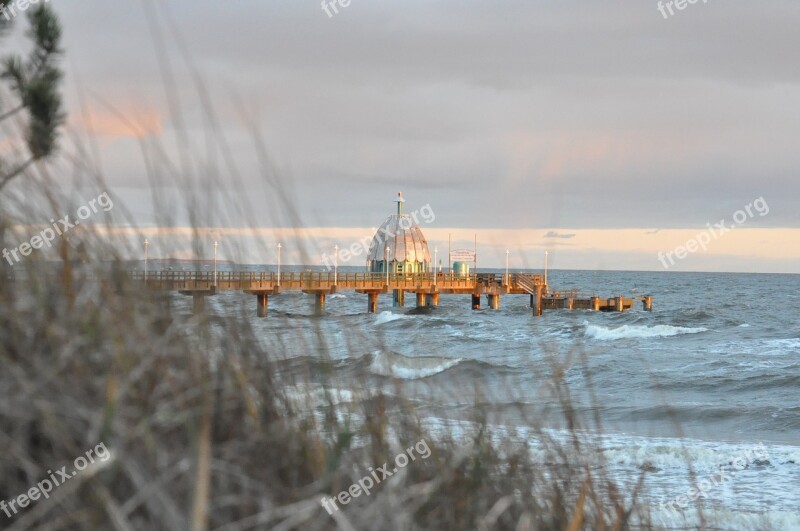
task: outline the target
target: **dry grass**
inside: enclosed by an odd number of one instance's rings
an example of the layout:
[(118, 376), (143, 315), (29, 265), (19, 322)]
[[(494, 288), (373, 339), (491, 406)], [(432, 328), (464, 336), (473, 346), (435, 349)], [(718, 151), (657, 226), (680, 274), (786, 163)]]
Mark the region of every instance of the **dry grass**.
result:
[[(271, 351), (256, 337), (248, 318), (232, 317), (191, 317), (176, 312), (156, 294), (146, 293), (120, 273), (121, 265), (91, 258), (109, 253), (109, 243), (83, 239), (85, 264), (44, 264), (28, 260), (24, 277), (18, 269), (16, 281), (3, 280), (0, 310), (0, 390), (0, 436), (5, 451), (0, 456), (0, 499), (12, 499), (101, 441), (114, 453), (113, 463), (94, 474), (81, 474), (11, 520), (11, 529), (400, 529), (622, 529), (647, 525), (647, 512), (604, 475), (602, 465), (585, 457), (599, 455), (581, 435), (581, 423), (570, 411), (568, 390), (557, 364), (550, 369), (550, 392), (562, 405), (574, 434), (568, 442), (556, 441), (531, 418), (536, 453), (525, 440), (507, 439), (493, 429), (487, 412), (476, 406), (470, 429), (452, 433), (432, 432), (402, 397), (401, 382), (394, 397), (370, 390), (360, 402), (338, 402), (331, 391), (322, 403), (309, 393), (307, 405), (287, 393), (298, 381), (282, 381), (279, 352)], [(331, 517), (321, 506), (319, 498), (340, 492), (366, 474), (367, 467), (391, 461), (400, 450), (424, 438), (433, 452), (429, 459), (417, 461)], [(325, 337), (317, 337), (316, 363), (305, 371), (328, 390), (343, 385), (326, 377)]]
[[(82, 228), (58, 240), (58, 250), (47, 263), (35, 254), (12, 269), (4, 261), (0, 284), (0, 445), (0, 500), (12, 499), (102, 441), (114, 454), (103, 470), (85, 471), (11, 519), (0, 513), (1, 526), (13, 529), (224, 529), (230, 531), (257, 529), (420, 529), (611, 530), (651, 528), (647, 508), (638, 503), (638, 492), (623, 492), (605, 473), (600, 452), (583, 435), (583, 428), (599, 428), (599, 418), (588, 427), (570, 408), (570, 390), (563, 378), (565, 367), (581, 361), (579, 357), (553, 355), (540, 418), (553, 417), (546, 404), (557, 403), (572, 436), (558, 441), (529, 412), (530, 437), (522, 441), (492, 427), (491, 412), (477, 403), (467, 428), (451, 431), (433, 430), (404, 395), (402, 381), (391, 395), (364, 385), (361, 400), (340, 402), (333, 390), (349, 384), (336, 380), (326, 338), (320, 327), (292, 340), (304, 343), (309, 363), (287, 375), (280, 341), (266, 341), (254, 330), (251, 313), (190, 318), (159, 294), (150, 293), (126, 279), (124, 258), (136, 255), (125, 241)], [(177, 157), (171, 157), (160, 141), (141, 143), (161, 227), (174, 222), (175, 204), (165, 204), (155, 184), (166, 180), (185, 192), (185, 210), (195, 232), (191, 247), (199, 251), (206, 189), (234, 189), (243, 183), (206, 91), (188, 55), (184, 62), (195, 77), (200, 102), (209, 126), (208, 141), (223, 162), (216, 172), (200, 172), (206, 161), (179, 133)], [(59, 162), (27, 172), (17, 189), (5, 191), (0, 208), (0, 246), (29, 239), (31, 229), (13, 229), (15, 211), (43, 221), (75, 210), (75, 199), (58, 194), (58, 180), (47, 173), (84, 176), (89, 189), (111, 192), (92, 154), (98, 152), (91, 139), (75, 140)], [(254, 227), (267, 221), (301, 226), (289, 181), (274, 172), (255, 129), (254, 150), (278, 207), (269, 221), (239, 197), (223, 197), (216, 211), (242, 214)], [(421, 438), (426, 440), (433, 452), (330, 516), (320, 504), (321, 497), (335, 495)], [(178, 102), (168, 63), (162, 64), (170, 103)], [(134, 223), (118, 200), (114, 212), (116, 223)], [(325, 390), (297, 400), (298, 383)], [(135, 117), (119, 119), (135, 131)], [(154, 40), (164, 40), (154, 23)], [(353, 381), (368, 381), (365, 374), (353, 376)]]

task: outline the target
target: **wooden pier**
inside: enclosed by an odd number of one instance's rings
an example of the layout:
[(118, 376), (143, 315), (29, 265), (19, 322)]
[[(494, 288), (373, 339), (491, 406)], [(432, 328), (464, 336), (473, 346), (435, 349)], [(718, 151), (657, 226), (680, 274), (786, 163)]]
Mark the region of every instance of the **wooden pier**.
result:
[(441, 273), (392, 274), (368, 273), (305, 272), (244, 272), (162, 271), (146, 273), (136, 271), (129, 274), (133, 280), (141, 282), (152, 291), (175, 291), (193, 298), (194, 313), (203, 313), (205, 297), (212, 296), (222, 291), (240, 291), (254, 295), (257, 302), (257, 316), (267, 317), (269, 297), (290, 291), (299, 291), (315, 296), (315, 314), (320, 315), (325, 311), (326, 296), (341, 291), (352, 291), (367, 295), (368, 313), (378, 312), (378, 294), (395, 293), (396, 304), (402, 307), (405, 292), (416, 294), (416, 307), (438, 306), (441, 294), (471, 295), (471, 309), (480, 309), (482, 296), (486, 296), (490, 309), (500, 310), (500, 298), (504, 295), (529, 295), (533, 315), (540, 316), (543, 310), (565, 309), (569, 310), (622, 311), (631, 309), (636, 301), (642, 301), (644, 311), (652, 311), (652, 296), (645, 296), (632, 298), (583, 295), (577, 292), (550, 292), (541, 275), (520, 273), (500, 274), (483, 273), (460, 276)]

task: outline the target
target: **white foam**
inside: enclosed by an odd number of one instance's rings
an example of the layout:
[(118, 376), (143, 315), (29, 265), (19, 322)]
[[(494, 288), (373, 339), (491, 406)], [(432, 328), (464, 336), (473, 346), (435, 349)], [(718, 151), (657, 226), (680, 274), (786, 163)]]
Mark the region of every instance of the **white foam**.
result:
[(465, 335), (464, 332), (448, 324), (444, 325), (444, 329), (448, 331), (448, 334), (452, 337), (462, 337)]
[(708, 352), (727, 355), (736, 354), (746, 354), (749, 356), (787, 356), (791, 358), (795, 354), (800, 353), (800, 338), (791, 338), (787, 339), (754, 339), (739, 341), (730, 341), (713, 344), (707, 348)]
[(352, 390), (330, 387), (326, 387), (316, 384), (298, 384), (284, 388), (284, 396), (294, 407), (300, 409), (306, 407), (310, 409), (327, 405), (336, 405), (356, 402), (361, 400), (361, 396)]
[(425, 378), (442, 372), (456, 365), (462, 361), (460, 358), (416, 357), (409, 357), (394, 353), (377, 351), (374, 355), (370, 370), (374, 373), (379, 375), (411, 380)]
[(790, 338), (788, 339), (773, 339), (764, 341), (765, 345), (771, 349), (770, 352), (779, 353), (787, 353), (796, 351), (800, 351), (800, 338)]
[(392, 313), (391, 311), (383, 311), (377, 316), (375, 320), (375, 324), (379, 325), (394, 321), (396, 320), (413, 318), (414, 316), (399, 314)]
[(668, 529), (686, 529), (703, 527), (717, 529), (774, 529), (785, 530), (800, 529), (800, 514), (786, 511), (771, 511), (757, 512), (739, 511), (732, 509), (717, 509), (704, 507), (702, 519), (696, 508), (690, 506), (686, 511), (674, 512), (667, 509), (662, 509), (656, 504), (650, 509), (653, 522), (664, 526)]
[(585, 335), (586, 337), (606, 341), (622, 339), (664, 337), (669, 337), (687, 334), (693, 334), (708, 331), (707, 328), (700, 327), (696, 328), (680, 327), (668, 325), (657, 325), (650, 327), (646, 326), (624, 325), (618, 328), (612, 329), (600, 326), (587, 324)]
[[(706, 523), (713, 522), (718, 529), (800, 529), (800, 492), (796, 488), (799, 447), (751, 442), (702, 441), (693, 439), (655, 438), (616, 433), (598, 434), (547, 429), (543, 430), (549, 443), (543, 443), (540, 431), (521, 426), (507, 426), (490, 424), (486, 430), (492, 442), (498, 449), (509, 441), (525, 442), (534, 462), (546, 467), (552, 462), (553, 452), (547, 448), (554, 443), (570, 449), (575, 433), (585, 441), (580, 455), (568, 454), (573, 463), (583, 462), (587, 466), (596, 466), (601, 462), (610, 477), (628, 494), (635, 490), (644, 470), (648, 469), (645, 486), (639, 493), (639, 502), (649, 505), (655, 522), (672, 529), (687, 529), (700, 527), (702, 522), (695, 511), (695, 503), (702, 505)], [(435, 437), (452, 433), (466, 444), (479, 427), (474, 423), (426, 417), (424, 424), (428, 433)], [(705, 486), (703, 496), (696, 496), (685, 510), (671, 512), (662, 505), (690, 492), (699, 485)], [(725, 480), (719, 475), (722, 466), (726, 471)], [(765, 458), (768, 463), (755, 463)]]

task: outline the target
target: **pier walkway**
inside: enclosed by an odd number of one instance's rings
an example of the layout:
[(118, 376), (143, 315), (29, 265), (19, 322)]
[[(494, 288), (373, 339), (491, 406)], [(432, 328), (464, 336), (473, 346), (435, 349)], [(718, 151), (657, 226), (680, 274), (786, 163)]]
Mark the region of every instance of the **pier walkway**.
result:
[(595, 296), (581, 296), (576, 292), (550, 292), (541, 275), (520, 273), (503, 274), (483, 273), (460, 276), (442, 273), (392, 274), (376, 273), (298, 272), (251, 272), (165, 271), (147, 272), (135, 271), (128, 274), (133, 280), (141, 282), (152, 291), (174, 291), (193, 297), (194, 313), (202, 313), (205, 297), (214, 295), (222, 291), (240, 291), (255, 295), (257, 299), (257, 316), (266, 318), (269, 297), (289, 291), (301, 291), (315, 296), (315, 314), (324, 314), (326, 295), (348, 290), (368, 295), (368, 312), (377, 313), (379, 294), (394, 293), (395, 304), (402, 307), (405, 293), (415, 293), (417, 307), (438, 306), (440, 294), (454, 294), (471, 295), (472, 309), (480, 309), (482, 295), (486, 295), (490, 309), (499, 310), (501, 295), (529, 295), (533, 314), (539, 316), (544, 309), (588, 309), (598, 311), (624, 311), (633, 307), (634, 301), (641, 300), (645, 310), (652, 310), (652, 297), (645, 296), (632, 299), (622, 297), (602, 298)]

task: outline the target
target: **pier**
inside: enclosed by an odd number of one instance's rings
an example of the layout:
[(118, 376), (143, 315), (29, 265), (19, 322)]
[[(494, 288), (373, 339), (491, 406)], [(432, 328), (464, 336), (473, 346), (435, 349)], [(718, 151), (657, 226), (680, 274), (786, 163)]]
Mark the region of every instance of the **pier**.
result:
[[(473, 249), (451, 249), (448, 237), (448, 265), (446, 273), (441, 271), (441, 261), (437, 264), (438, 248), (434, 247), (433, 260), (425, 237), (418, 223), (417, 212), (407, 214), (403, 212), (404, 198), (399, 192), (396, 199), (396, 213), (389, 215), (374, 235), (367, 251), (364, 273), (338, 273), (335, 257), (333, 271), (280, 272), (281, 241), (277, 243), (278, 255), (277, 272), (263, 271), (217, 271), (216, 260), (217, 241), (214, 242), (214, 271), (158, 271), (147, 274), (147, 240), (145, 240), (145, 270), (128, 273), (133, 280), (141, 283), (150, 291), (175, 291), (193, 298), (194, 314), (203, 313), (205, 298), (223, 291), (240, 291), (255, 296), (257, 316), (267, 317), (270, 298), (291, 291), (305, 293), (314, 296), (314, 315), (324, 315), (327, 296), (342, 291), (351, 291), (366, 295), (368, 313), (377, 313), (379, 295), (392, 293), (393, 307), (404, 307), (406, 293), (414, 294), (417, 308), (438, 307), (442, 295), (469, 295), (472, 310), (479, 310), (484, 296), (490, 310), (500, 310), (502, 297), (508, 295), (528, 296), (533, 315), (541, 316), (544, 310), (583, 310), (623, 312), (632, 308), (638, 300), (646, 311), (652, 311), (652, 297), (648, 295), (642, 297), (626, 298), (621, 295), (606, 297), (582, 294), (576, 291), (562, 292), (550, 290), (547, 284), (547, 252), (545, 256), (545, 275), (508, 272), (508, 251), (506, 251), (506, 274), (477, 273), (478, 246), (476, 236)], [(419, 210), (424, 217), (427, 205)]]
[(645, 311), (652, 311), (652, 297), (648, 295), (631, 298), (621, 296), (601, 297), (572, 292), (551, 292), (540, 274), (517, 273), (501, 274), (485, 273), (462, 275), (439, 273), (412, 273), (408, 274), (312, 272), (248, 272), (160, 271), (148, 273), (136, 271), (129, 273), (130, 277), (152, 291), (172, 291), (193, 297), (193, 311), (197, 314), (204, 312), (205, 298), (224, 291), (239, 291), (254, 295), (258, 317), (267, 317), (270, 297), (291, 291), (306, 293), (314, 297), (314, 315), (324, 315), (327, 295), (347, 290), (367, 295), (367, 311), (375, 314), (378, 310), (378, 295), (394, 293), (394, 306), (404, 306), (405, 293), (415, 293), (416, 308), (438, 307), (441, 295), (469, 295), (472, 310), (481, 309), (481, 301), (485, 295), (489, 309), (500, 310), (501, 296), (512, 295), (528, 296), (533, 316), (541, 316), (544, 310), (584, 310), (621, 312), (631, 309), (638, 300)]

